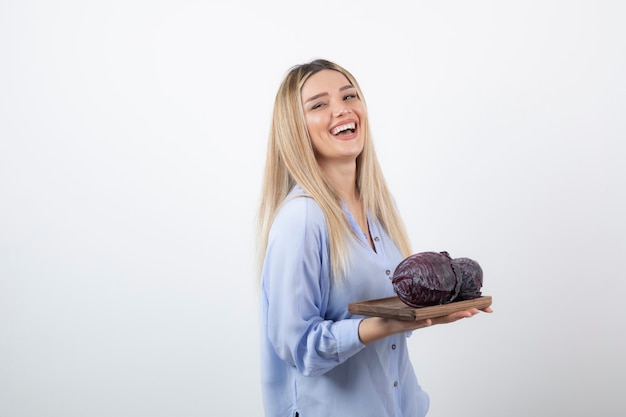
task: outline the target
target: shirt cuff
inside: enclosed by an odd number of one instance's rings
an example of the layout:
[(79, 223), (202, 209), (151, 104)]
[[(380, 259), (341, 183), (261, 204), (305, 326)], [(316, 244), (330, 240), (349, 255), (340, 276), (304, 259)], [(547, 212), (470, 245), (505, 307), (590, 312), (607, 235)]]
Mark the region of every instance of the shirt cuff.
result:
[(366, 346), (361, 341), (358, 334), (358, 330), (360, 323), (364, 318), (359, 318), (357, 319), (346, 319), (336, 322), (338, 335), (338, 355), (340, 362), (343, 362), (364, 348)]

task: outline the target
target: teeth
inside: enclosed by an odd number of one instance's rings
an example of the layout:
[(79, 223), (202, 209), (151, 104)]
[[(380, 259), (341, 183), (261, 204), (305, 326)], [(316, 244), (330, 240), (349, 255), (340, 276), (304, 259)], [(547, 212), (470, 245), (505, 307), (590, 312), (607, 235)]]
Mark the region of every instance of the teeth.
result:
[(343, 131), (348, 130), (354, 130), (355, 128), (355, 123), (353, 122), (343, 125), (339, 126), (333, 129), (331, 132), (334, 135), (336, 135)]

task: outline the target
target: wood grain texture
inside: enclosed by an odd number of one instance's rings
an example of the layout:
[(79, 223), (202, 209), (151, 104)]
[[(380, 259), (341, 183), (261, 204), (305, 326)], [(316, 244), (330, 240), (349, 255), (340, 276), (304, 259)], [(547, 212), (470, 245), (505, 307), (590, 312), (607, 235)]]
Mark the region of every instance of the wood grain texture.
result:
[(404, 320), (419, 320), (444, 316), (454, 312), (474, 307), (478, 309), (482, 309), (488, 307), (492, 304), (492, 296), (483, 296), (469, 300), (457, 301), (446, 304), (416, 308), (407, 305), (396, 296), (393, 297), (355, 302), (348, 305), (348, 311), (353, 314), (368, 316), (373, 316)]

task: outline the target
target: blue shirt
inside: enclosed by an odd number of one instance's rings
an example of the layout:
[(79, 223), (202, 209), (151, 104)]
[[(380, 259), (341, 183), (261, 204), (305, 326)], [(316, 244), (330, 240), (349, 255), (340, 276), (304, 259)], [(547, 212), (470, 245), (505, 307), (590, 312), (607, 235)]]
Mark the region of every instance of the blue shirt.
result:
[[(349, 240), (350, 259), (348, 276), (336, 282), (331, 281), (328, 237), (324, 215), (319, 205), (296, 186), (279, 210), (271, 229), (261, 279), (261, 378), (265, 417), (293, 417), (297, 411), (301, 417), (357, 416), (362, 417), (421, 417), (426, 415), (429, 405), (429, 398), (419, 385), (409, 358), (406, 342), (407, 334), (398, 334), (364, 345), (358, 337), (358, 326), (363, 317), (350, 314), (346, 308), (350, 302), (394, 296), (390, 279), (396, 266), (404, 257), (375, 218), (367, 217), (376, 252), (372, 249), (364, 238)], [(344, 211), (352, 228), (362, 237), (356, 221), (344, 204)]]

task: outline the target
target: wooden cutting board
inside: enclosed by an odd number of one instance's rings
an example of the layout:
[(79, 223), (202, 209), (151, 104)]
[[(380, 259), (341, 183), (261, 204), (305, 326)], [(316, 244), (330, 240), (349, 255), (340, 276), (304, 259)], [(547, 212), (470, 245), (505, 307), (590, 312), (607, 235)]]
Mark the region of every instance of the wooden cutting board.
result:
[(491, 296), (483, 296), (469, 300), (457, 301), (440, 305), (415, 308), (407, 305), (396, 296), (378, 299), (355, 302), (348, 305), (348, 311), (353, 314), (368, 316), (373, 316), (404, 320), (419, 320), (444, 316), (454, 312), (474, 307), (478, 309), (482, 309), (488, 307), (492, 304), (492, 300)]

